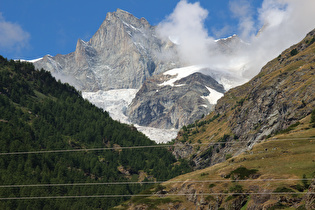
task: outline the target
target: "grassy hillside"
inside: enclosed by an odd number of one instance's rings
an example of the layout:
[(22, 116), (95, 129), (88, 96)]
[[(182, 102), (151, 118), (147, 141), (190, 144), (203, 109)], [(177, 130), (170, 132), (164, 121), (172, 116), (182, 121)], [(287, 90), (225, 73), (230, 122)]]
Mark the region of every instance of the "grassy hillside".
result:
[[(190, 160), (195, 169), (199, 169), (224, 161), (227, 157), (239, 154), (248, 147), (252, 147), (258, 141), (269, 138), (287, 129), (312, 112), (315, 108), (315, 34), (315, 30), (313, 30), (299, 43), (286, 50), (273, 60), (264, 66), (259, 74), (247, 83), (241, 86), (230, 90), (219, 100), (214, 112), (202, 119), (191, 125), (184, 126), (180, 132), (178, 138), (178, 143), (186, 143), (186, 148), (174, 150), (179, 156)], [(187, 151), (187, 145), (200, 143), (200, 147), (190, 152), (191, 156), (184, 156), (180, 154), (186, 154), (180, 150)], [(240, 142), (238, 145), (228, 146), (235, 142)]]
[[(94, 185), (82, 186), (70, 185), (74, 183), (96, 183), (157, 180), (166, 180), (182, 173), (190, 170), (185, 161), (177, 162), (171, 153), (163, 148), (129, 149), (121, 149), (121, 147), (155, 145), (155, 143), (140, 133), (133, 127), (121, 124), (111, 119), (107, 113), (82, 98), (79, 92), (69, 85), (58, 82), (45, 70), (36, 71), (31, 63), (9, 61), (0, 56), (0, 209), (107, 209), (127, 199), (127, 197), (83, 199), (27, 199), (31, 197), (111, 195), (121, 194), (130, 195), (147, 188), (146, 184), (120, 185)], [(20, 152), (66, 150), (74, 150), (79, 148), (82, 152), (20, 153)], [(87, 150), (94, 148), (117, 148), (114, 150)], [(47, 184), (71, 184), (59, 186), (47, 186)], [(44, 187), (35, 186), (39, 184), (45, 184)], [(33, 185), (18, 187), (15, 185)]]
[[(207, 209), (211, 208), (218, 209), (304, 209), (309, 205), (305, 199), (305, 195), (308, 191), (312, 178), (315, 178), (315, 129), (311, 121), (310, 115), (300, 120), (298, 125), (290, 130), (274, 136), (257, 144), (250, 150), (242, 154), (229, 159), (226, 161), (207, 168), (179, 176), (151, 189), (151, 191), (146, 191), (145, 194), (154, 194), (154, 196), (136, 197), (129, 202), (116, 208), (117, 209), (135, 209), (140, 206), (146, 209), (165, 209), (169, 208), (184, 209)], [(313, 207), (314, 205), (314, 193), (313, 196)]]

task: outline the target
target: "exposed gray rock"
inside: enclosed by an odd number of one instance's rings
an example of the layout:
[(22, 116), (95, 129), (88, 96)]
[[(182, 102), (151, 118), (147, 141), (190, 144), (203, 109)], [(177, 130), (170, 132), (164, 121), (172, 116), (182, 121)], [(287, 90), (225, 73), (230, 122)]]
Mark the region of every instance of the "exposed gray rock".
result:
[[(220, 93), (224, 93), (224, 87), (216, 81), (224, 77), (228, 89), (235, 86), (236, 79), (222, 72), (212, 72), (210, 77), (206, 68), (202, 73), (191, 75), (176, 82), (174, 86), (158, 86), (168, 77), (160, 73), (182, 66), (177, 51), (177, 45), (159, 38), (156, 34), (156, 27), (152, 26), (143, 18), (138, 19), (128, 12), (118, 9), (116, 12), (108, 13), (106, 18), (92, 38), (88, 42), (78, 39), (75, 51), (66, 55), (46, 56), (33, 64), (38, 69), (43, 68), (51, 72), (53, 76), (76, 87), (79, 91), (90, 92), (95, 92), (99, 90), (122, 89), (132, 88), (140, 90), (127, 112), (132, 123), (159, 128), (179, 128), (186, 124), (190, 124), (210, 112), (214, 105), (200, 96), (212, 95), (206, 87), (212, 88)], [(240, 40), (236, 35), (228, 38), (220, 40), (215, 43), (218, 51), (229, 54), (236, 53), (232, 49), (242, 45)], [(159, 77), (150, 78), (159, 74)]]
[(305, 208), (308, 209), (315, 209), (315, 193), (314, 195), (315, 189), (315, 178), (314, 178), (311, 183), (308, 190), (307, 194), (304, 196), (303, 201), (305, 201)]
[[(258, 142), (281, 132), (290, 132), (289, 126), (299, 123), (300, 120), (312, 113), (315, 106), (315, 87), (314, 72), (312, 68), (315, 62), (314, 48), (314, 43), (310, 41), (315, 39), (315, 30), (313, 30), (299, 43), (289, 48), (276, 58), (264, 66), (259, 74), (247, 83), (241, 86), (232, 89), (226, 92), (224, 96), (217, 102), (213, 116), (219, 116), (216, 121), (207, 123), (205, 130), (209, 126), (215, 127), (222, 123), (226, 122), (226, 126), (224, 142), (232, 142), (238, 139), (240, 144), (236, 146), (228, 143), (216, 153), (213, 152), (208, 155), (203, 156), (204, 153), (197, 154), (192, 160), (195, 164), (194, 168), (199, 169), (224, 161), (224, 154), (236, 155), (251, 149)], [(298, 55), (292, 55), (291, 51), (298, 48)], [(211, 147), (210, 145), (200, 149), (205, 152)], [(222, 137), (212, 139), (218, 141), (223, 141)], [(195, 138), (192, 134), (189, 138)]]
[(166, 76), (165, 75), (153, 77), (145, 82), (130, 105), (127, 114), (132, 122), (140, 125), (163, 128), (180, 128), (184, 125), (190, 124), (201, 118), (204, 115), (208, 114), (213, 107), (204, 97), (212, 93), (206, 88), (209, 87), (221, 93), (224, 93), (224, 87), (211, 77), (200, 73), (194, 73), (194, 74), (176, 81), (174, 86), (166, 85), (167, 86), (160, 85)]
[(75, 52), (65, 55), (57, 55), (53, 57), (48, 55), (34, 64), (37, 69), (43, 68), (49, 71), (58, 78), (64, 79), (72, 85), (83, 91), (92, 91), (113, 89), (126, 88), (140, 88), (144, 81), (151, 76), (179, 66), (176, 50), (176, 46), (172, 43), (163, 41), (155, 35), (155, 27), (151, 26), (144, 18), (138, 19), (129, 13), (119, 9), (116, 12), (108, 13), (106, 18), (94, 36), (87, 42), (79, 39), (76, 48)]

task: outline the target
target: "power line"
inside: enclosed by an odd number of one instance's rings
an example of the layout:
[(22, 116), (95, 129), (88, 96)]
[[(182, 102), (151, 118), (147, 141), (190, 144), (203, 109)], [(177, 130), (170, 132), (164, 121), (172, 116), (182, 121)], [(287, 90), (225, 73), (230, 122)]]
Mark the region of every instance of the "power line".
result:
[[(140, 146), (120, 147), (110, 147), (102, 148), (82, 149), (61, 150), (54, 150), (34, 151), (16, 152), (12, 152), (0, 153), (0, 156), (5, 155), (13, 155), (34, 154), (55, 153), (74, 152), (78, 152), (99, 151), (114, 150), (135, 149), (155, 148), (170, 147), (178, 147), (193, 146), (208, 145), (227, 144), (231, 144), (248, 143), (248, 141), (237, 141), (235, 142), (221, 142), (205, 143), (195, 144), (191, 144), (163, 145), (156, 145)], [(273, 141), (286, 141), (291, 140), (297, 141), (315, 139), (315, 138), (311, 137), (310, 138), (306, 138), (278, 139), (270, 139)], [(266, 140), (269, 141), (271, 140)]]
[(315, 137), (306, 137), (304, 138), (280, 138), (282, 139), (278, 138), (275, 138), (265, 139), (266, 141), (271, 140), (300, 140), (298, 139), (302, 140), (315, 139)]
[(185, 194), (147, 194), (127, 195), (94, 195), (74, 196), (52, 196), (32, 197), (8, 197), (0, 198), (0, 200), (26, 200), (47, 199), (70, 199), (89, 198), (109, 198), (130, 197), (137, 197), (166, 196), (201, 196), (218, 195), (216, 196), (223, 195), (303, 195), (308, 194), (315, 195), (315, 192), (272, 192), (268, 193), (264, 192), (265, 193), (205, 193)]
[(0, 185), (0, 188), (11, 188), (32, 187), (49, 187), (68, 186), (83, 186), (104, 185), (118, 185), (139, 184), (152, 184), (171, 183), (201, 183), (222, 182), (268, 182), (293, 181), (311, 181), (314, 179), (263, 179), (243, 180), (233, 180), (228, 179), (224, 180), (196, 180), (176, 181), (158, 181), (138, 182), (114, 182), (94, 183), (78, 183), (58, 184), (39, 184), (19, 185)]
[(153, 145), (151, 146), (138, 146), (124, 147), (106, 148), (99, 148), (85, 149), (81, 149), (63, 150), (54, 150), (34, 151), (20, 152), (16, 152), (0, 153), (0, 155), (14, 155), (31, 154), (36, 154), (51, 153), (55, 153), (72, 152), (80, 152), (95, 151), (110, 150), (114, 150), (131, 149), (142, 149), (146, 148), (163, 147), (169, 147), (173, 145)]

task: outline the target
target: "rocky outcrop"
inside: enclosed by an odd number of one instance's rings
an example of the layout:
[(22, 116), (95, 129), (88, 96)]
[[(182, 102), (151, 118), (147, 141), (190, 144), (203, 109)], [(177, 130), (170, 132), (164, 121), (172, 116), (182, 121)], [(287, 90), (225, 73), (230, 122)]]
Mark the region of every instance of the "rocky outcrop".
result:
[(176, 47), (173, 43), (163, 41), (156, 36), (155, 31), (155, 27), (151, 26), (144, 18), (138, 19), (129, 13), (119, 9), (116, 12), (108, 13), (104, 21), (98, 30), (87, 43), (82, 40), (78, 40), (75, 52), (65, 55), (57, 55), (53, 57), (48, 55), (34, 64), (37, 69), (43, 68), (49, 71), (58, 78), (75, 86), (82, 91), (92, 91), (113, 89), (126, 88), (139, 88), (147, 78), (178, 66), (179, 64), (176, 51)]
[[(198, 133), (189, 133), (189, 140), (195, 142), (194, 137), (201, 138), (200, 136), (205, 136), (204, 142), (213, 142), (222, 141), (228, 143), (222, 148), (216, 149), (216, 145), (203, 146), (200, 153), (191, 157), (191, 161), (195, 163), (195, 169), (203, 168), (225, 160), (224, 158), (225, 154), (235, 155), (252, 148), (254, 144), (286, 129), (311, 113), (315, 107), (315, 82), (314, 78), (315, 58), (315, 30), (308, 34), (304, 40), (284, 51), (283, 53), (263, 67), (260, 73), (246, 84), (229, 90), (218, 102), (212, 115), (212, 119), (209, 118), (204, 121), (198, 122), (204, 129), (198, 129)], [(182, 141), (186, 131), (180, 131), (178, 138)], [(241, 143), (236, 146), (230, 146), (228, 142), (232, 142), (236, 140)], [(210, 153), (201, 158), (202, 154), (211, 149), (216, 152)], [(225, 131), (218, 133), (217, 129)], [(190, 132), (197, 129), (193, 127)], [(209, 133), (203, 135), (204, 131)], [(211, 127), (216, 129), (211, 130)]]
[[(225, 99), (219, 100), (216, 110), (216, 113), (223, 114), (230, 110), (234, 111), (228, 118), (230, 127), (233, 134), (244, 141), (248, 141), (248, 145), (251, 146), (257, 141), (287, 128), (312, 112), (315, 106), (315, 82), (314, 78), (315, 56), (313, 52), (315, 45), (310, 41), (315, 39), (315, 30), (306, 36), (306, 38), (298, 44), (286, 50), (278, 57), (264, 66), (260, 73), (248, 83), (238, 88), (233, 89), (227, 94)], [(235, 96), (237, 104), (233, 104), (233, 107), (227, 103), (226, 98)], [(296, 49), (297, 54), (293, 53)]]
[(156, 76), (146, 81), (136, 95), (136, 96), (128, 108), (127, 115), (132, 122), (140, 125), (153, 127), (166, 128), (180, 128), (185, 125), (193, 123), (198, 119), (208, 114), (215, 104), (211, 104), (206, 98), (212, 95), (211, 91), (214, 90), (222, 94), (225, 92), (224, 87), (211, 77), (200, 73), (194, 73), (175, 82), (174, 85), (161, 85), (165, 80), (169, 80), (172, 76), (166, 75)]
[(305, 208), (308, 209), (315, 209), (315, 193), (314, 195), (315, 189), (315, 178), (314, 178), (309, 187), (309, 189), (307, 193), (304, 197), (302, 201), (303, 202), (305, 203)]

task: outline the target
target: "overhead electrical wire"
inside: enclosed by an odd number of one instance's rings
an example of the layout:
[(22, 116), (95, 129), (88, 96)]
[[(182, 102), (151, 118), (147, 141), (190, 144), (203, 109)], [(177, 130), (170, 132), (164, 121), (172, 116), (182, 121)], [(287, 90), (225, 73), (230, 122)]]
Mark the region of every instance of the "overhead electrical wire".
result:
[(157, 181), (137, 182), (114, 182), (94, 183), (77, 183), (57, 184), (38, 184), (18, 185), (0, 185), (0, 188), (12, 188), (33, 187), (50, 187), (69, 186), (83, 186), (104, 185), (118, 185), (139, 184), (151, 184), (172, 183), (201, 183), (222, 182), (271, 182), (292, 181), (311, 181), (314, 179), (262, 179), (242, 180), (235, 180), (228, 179), (224, 180), (195, 180), (175, 181)]
[[(256, 179), (252, 180), (196, 180), (174, 181), (163, 181), (141, 182), (117, 182), (95, 183), (80, 183), (58, 184), (40, 184), (18, 185), (0, 185), (0, 188), (11, 188), (34, 187), (48, 187), (71, 186), (80, 186), (103, 185), (117, 185), (140, 184), (157, 184), (166, 182), (169, 183), (199, 183), (222, 182), (266, 182), (273, 181), (271, 182), (290, 181), (309, 181), (314, 179)], [(18, 152), (14, 152), (0, 153), (0, 155), (11, 155), (34, 154), (52, 153), (75, 152), (100, 151), (105, 150), (139, 149), (150, 148), (175, 147), (194, 146), (203, 145), (230, 144), (249, 143), (244, 141), (240, 141), (236, 142), (223, 142), (203, 143), (195, 144), (173, 145), (159, 145), (139, 146), (123, 147), (101, 148), (86, 149), (64, 150), (37, 151)], [(141, 194), (135, 195), (95, 195), (73, 196), (54, 196), (32, 197), (8, 197), (0, 198), (0, 200), (24, 200), (47, 199), (67, 199), (90, 198), (107, 198), (130, 197), (138, 197), (159, 196), (159, 194), (149, 194), (145, 195)], [(314, 192), (272, 192), (268, 193), (264, 192), (265, 193), (211, 193), (189, 194), (163, 194), (163, 196), (192, 196), (201, 195), (205, 196), (212, 195), (266, 195), (284, 195), (311, 194), (315, 194)], [(315, 138), (311, 137), (309, 138), (302, 138), (280, 139), (269, 139), (264, 141), (287, 141), (289, 140), (291, 141), (310, 140)]]
[(154, 197), (161, 196), (201, 196), (218, 195), (216, 196), (223, 195), (301, 195), (310, 194), (314, 196), (315, 192), (268, 192), (270, 193), (264, 192), (260, 193), (256, 193), (250, 192), (252, 193), (205, 193), (185, 194), (147, 194), (127, 195), (93, 195), (73, 196), (57, 196), (27, 197), (6, 197), (0, 198), (0, 200), (25, 200), (46, 199), (69, 199), (90, 198), (110, 198), (129, 197), (147, 197), (156, 196)]
[[(99, 148), (83, 149), (79, 149), (59, 150), (50, 150), (34, 151), (14, 152), (4, 152), (0, 153), (0, 156), (7, 155), (17, 155), (34, 154), (55, 153), (74, 152), (78, 152), (99, 151), (114, 150), (135, 149), (155, 148), (170, 147), (178, 147), (193, 146), (208, 145), (227, 144), (231, 144), (248, 143), (248, 141), (238, 141), (234, 142), (218, 142), (208, 143), (188, 144), (167, 145), (162, 144), (158, 145), (139, 146), (121, 147), (111, 147)], [(311, 137), (309, 138), (302, 138), (282, 139), (270, 139), (273, 141), (297, 141), (315, 139), (315, 138)], [(271, 140), (266, 140), (269, 141)]]

